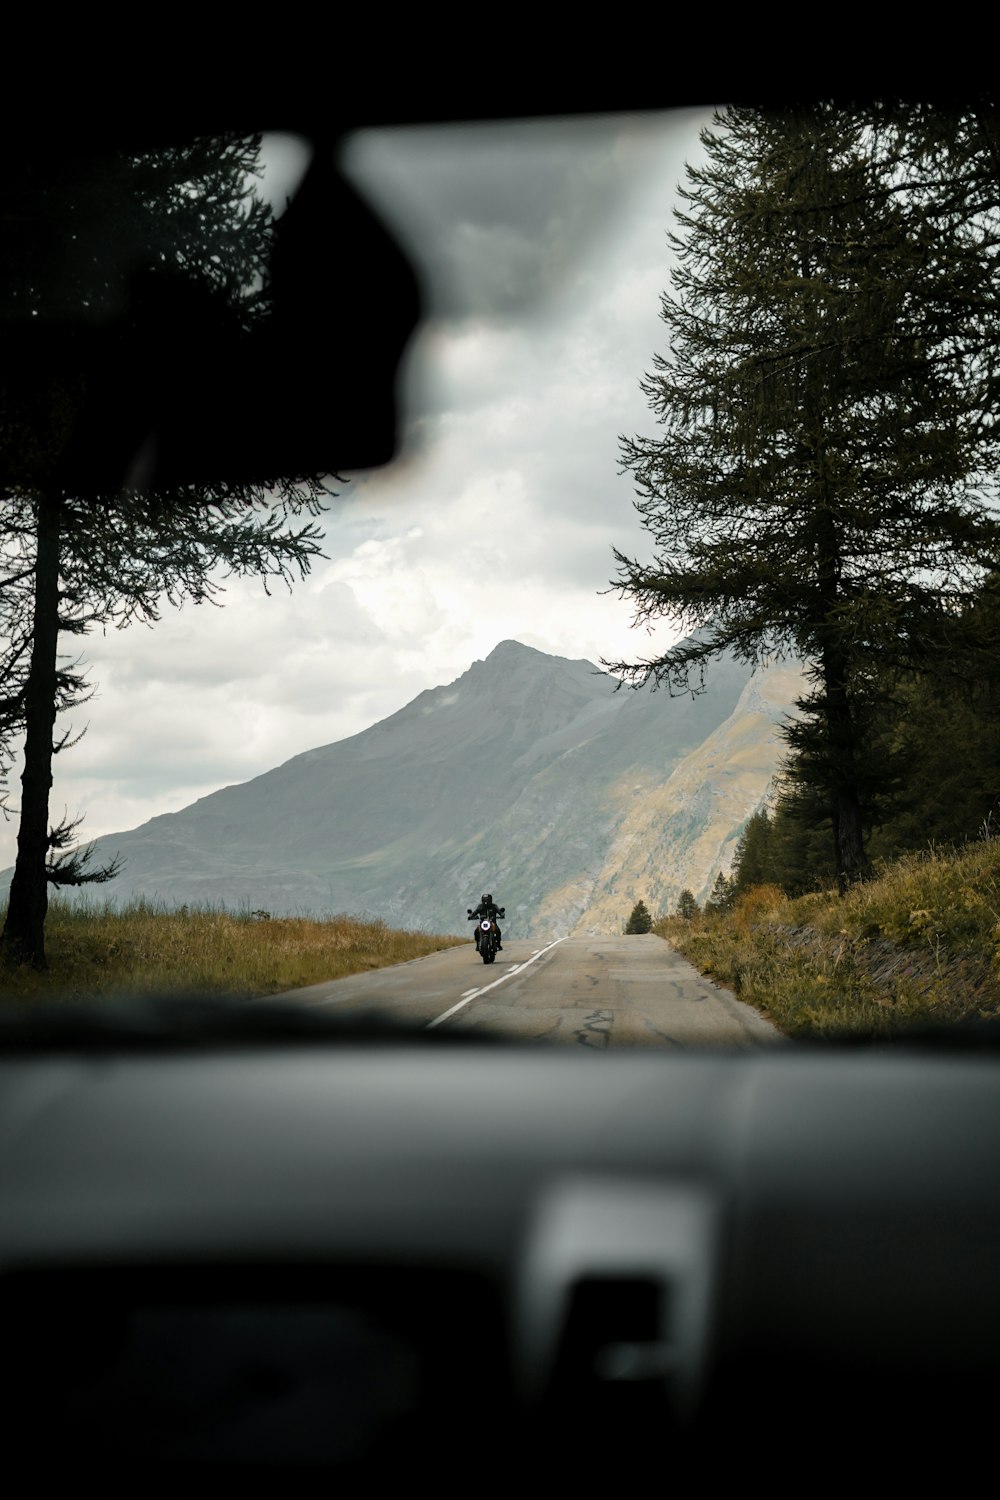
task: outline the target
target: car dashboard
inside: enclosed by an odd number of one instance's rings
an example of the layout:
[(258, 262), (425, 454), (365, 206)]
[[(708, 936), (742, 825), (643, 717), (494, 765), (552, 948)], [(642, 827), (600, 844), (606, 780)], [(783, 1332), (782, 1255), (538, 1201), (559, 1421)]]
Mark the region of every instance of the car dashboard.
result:
[(1000, 1064), (990, 1050), (781, 1046), (747, 1052), (592, 1052), (395, 1034), (311, 1034), (115, 1039), (107, 1033), (82, 1050), (57, 1037), (7, 1048), (0, 1061), (0, 1268), (9, 1446), (41, 1475), (113, 1478), (288, 1474), (390, 1479), (433, 1475), (447, 1489), (475, 1470), (514, 1483), (526, 1470), (584, 1484), (611, 1482), (652, 1463), (720, 1479), (741, 1473), (754, 1449), (821, 1452), (824, 1475), (882, 1461), (895, 1477), (988, 1454), (1000, 1389)]

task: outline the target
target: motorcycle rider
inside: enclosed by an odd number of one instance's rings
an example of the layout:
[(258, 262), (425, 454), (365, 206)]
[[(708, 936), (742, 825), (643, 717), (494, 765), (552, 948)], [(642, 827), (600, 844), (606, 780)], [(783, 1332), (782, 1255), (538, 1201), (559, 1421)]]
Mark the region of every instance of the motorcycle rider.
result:
[[(469, 918), (488, 919), (495, 923), (497, 934), (497, 951), (502, 951), (502, 935), (497, 917), (504, 914), (504, 909), (495, 905), (492, 894), (483, 894), (479, 905), (474, 909), (467, 909)], [(480, 929), (477, 924), (475, 931), (474, 939), (478, 952), (480, 939)]]

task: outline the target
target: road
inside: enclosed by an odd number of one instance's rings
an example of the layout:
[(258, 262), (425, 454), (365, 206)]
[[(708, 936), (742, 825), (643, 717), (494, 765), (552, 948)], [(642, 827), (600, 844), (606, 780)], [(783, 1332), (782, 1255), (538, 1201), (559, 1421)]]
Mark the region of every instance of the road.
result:
[(755, 1046), (781, 1040), (778, 1032), (752, 1009), (702, 975), (654, 934), (561, 939), (551, 943), (510, 940), (490, 967), (480, 961), (472, 943), (399, 965), (291, 991), (282, 997), (309, 1004), (384, 1015), (414, 1027), (487, 1032), (513, 1038), (572, 1043), (593, 1048), (639, 1045), (678, 1048), (706, 1045)]

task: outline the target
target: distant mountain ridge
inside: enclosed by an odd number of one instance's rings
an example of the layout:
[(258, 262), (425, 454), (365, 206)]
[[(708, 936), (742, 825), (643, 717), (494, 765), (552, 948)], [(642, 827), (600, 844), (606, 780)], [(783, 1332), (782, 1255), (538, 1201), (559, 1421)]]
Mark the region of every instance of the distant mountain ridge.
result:
[(398, 712), (350, 738), (305, 752), (244, 784), (222, 788), (176, 813), (162, 815), (133, 830), (95, 840), (97, 859), (121, 852), (123, 875), (100, 892), (122, 903), (140, 895), (172, 905), (206, 903), (266, 909), (273, 914), (346, 912), (381, 916), (394, 925), (454, 932), (465, 931), (465, 909), (489, 889), (506, 905), (511, 934), (530, 936), (574, 930), (617, 931), (639, 896), (656, 912), (672, 902), (686, 884), (702, 899), (720, 868), (728, 868), (739, 829), (758, 806), (781, 754), (775, 730), (799, 691), (798, 673), (786, 668), (752, 675), (746, 666), (724, 658), (710, 668), (705, 692), (692, 698), (624, 688), (589, 662), (558, 657), (506, 640), (450, 684), (424, 691)]

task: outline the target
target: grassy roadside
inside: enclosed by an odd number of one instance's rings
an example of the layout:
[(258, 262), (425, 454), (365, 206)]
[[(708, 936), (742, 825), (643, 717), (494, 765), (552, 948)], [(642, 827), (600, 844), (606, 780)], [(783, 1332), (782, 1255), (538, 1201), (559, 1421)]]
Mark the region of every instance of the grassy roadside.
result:
[(207, 909), (171, 911), (141, 902), (118, 912), (107, 906), (71, 906), (53, 901), (46, 924), (46, 950), (50, 968), (42, 974), (26, 967), (0, 972), (0, 996), (19, 1000), (64, 999), (79, 1001), (126, 995), (167, 995), (196, 993), (236, 998), (265, 995), (410, 960), (465, 941), (460, 937), (398, 931), (381, 922), (338, 916), (325, 921), (302, 918), (263, 919), (250, 914)]
[(789, 901), (773, 886), (757, 886), (743, 896), (731, 912), (691, 918), (666, 917), (653, 928), (699, 968), (761, 1011), (788, 1035), (836, 1035), (844, 1032), (887, 1037), (914, 1026), (957, 1025), (1000, 1019), (1000, 839), (954, 851), (930, 850), (883, 867), (876, 878), (851, 890), (842, 900), (831, 891)]

